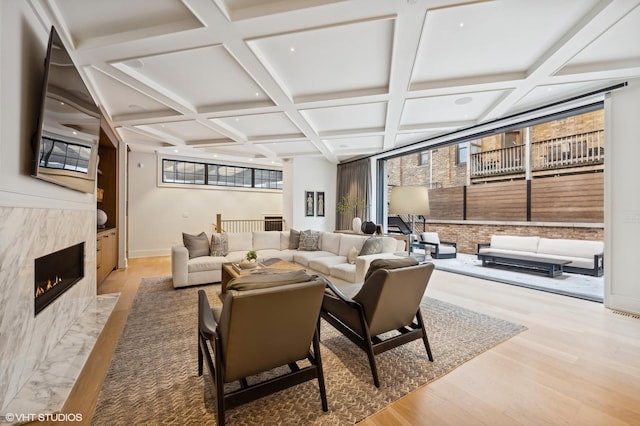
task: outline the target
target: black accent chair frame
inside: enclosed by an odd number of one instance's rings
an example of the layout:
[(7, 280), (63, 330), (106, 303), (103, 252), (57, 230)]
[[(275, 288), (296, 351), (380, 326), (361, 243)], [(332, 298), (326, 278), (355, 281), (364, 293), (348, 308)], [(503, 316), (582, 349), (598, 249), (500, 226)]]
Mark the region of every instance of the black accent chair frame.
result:
[[(324, 302), (321, 312), (321, 317), (329, 323), (364, 351), (367, 355), (375, 387), (381, 387), (375, 359), (375, 355), (382, 353), (418, 339), (422, 339), (429, 361), (433, 362), (433, 357), (420, 308), (418, 307), (412, 322), (396, 330), (398, 334), (383, 339), (378, 336), (371, 335), (364, 308), (362, 304), (343, 294), (333, 283), (326, 281), (327, 286), (342, 302), (356, 311), (358, 315), (363, 336), (359, 334), (326, 309)], [(433, 268), (433, 264), (424, 264), (419, 267), (427, 266)], [(374, 274), (385, 273), (385, 269), (375, 272)]]
[(240, 388), (225, 394), (224, 389), (224, 371), (225, 365), (222, 358), (222, 342), (217, 329), (218, 325), (214, 318), (211, 308), (204, 290), (198, 290), (199, 306), (198, 369), (198, 376), (202, 376), (204, 360), (205, 360), (213, 382), (217, 406), (217, 422), (219, 426), (225, 426), (225, 410), (252, 401), (310, 380), (317, 379), (321, 398), (323, 412), (328, 412), (328, 407), (320, 349), (320, 321), (319, 317), (312, 341), (313, 352), (309, 351), (308, 358), (310, 365), (301, 369), (296, 363), (288, 364), (290, 372), (280, 376), (250, 385), (245, 378), (240, 379)]

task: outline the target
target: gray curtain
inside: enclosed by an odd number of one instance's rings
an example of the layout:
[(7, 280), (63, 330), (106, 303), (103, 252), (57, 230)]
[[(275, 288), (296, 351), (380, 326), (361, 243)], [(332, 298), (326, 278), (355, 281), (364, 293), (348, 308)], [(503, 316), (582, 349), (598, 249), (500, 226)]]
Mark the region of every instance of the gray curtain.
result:
[[(356, 209), (355, 215), (361, 218), (363, 222), (369, 220), (373, 220), (369, 216), (371, 209), (370, 203), (371, 197), (371, 172), (369, 159), (362, 159), (355, 161), (338, 165), (337, 172), (337, 182), (336, 203), (340, 202), (345, 195), (361, 201), (360, 207)], [(351, 229), (352, 225), (352, 219), (355, 217), (353, 212), (347, 212), (342, 214), (336, 210), (336, 229)]]

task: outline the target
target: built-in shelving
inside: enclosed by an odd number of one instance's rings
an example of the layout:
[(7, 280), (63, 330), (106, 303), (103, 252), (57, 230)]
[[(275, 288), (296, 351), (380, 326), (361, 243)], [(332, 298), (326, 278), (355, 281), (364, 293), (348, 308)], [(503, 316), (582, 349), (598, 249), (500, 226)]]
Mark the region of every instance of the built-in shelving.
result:
[(118, 161), (118, 140), (104, 122), (100, 132), (99, 153), (99, 164), (96, 195), (97, 209), (103, 210), (107, 216), (107, 221), (104, 228), (98, 229), (96, 255), (97, 283), (98, 285), (108, 276), (110, 272), (117, 268), (118, 258)]

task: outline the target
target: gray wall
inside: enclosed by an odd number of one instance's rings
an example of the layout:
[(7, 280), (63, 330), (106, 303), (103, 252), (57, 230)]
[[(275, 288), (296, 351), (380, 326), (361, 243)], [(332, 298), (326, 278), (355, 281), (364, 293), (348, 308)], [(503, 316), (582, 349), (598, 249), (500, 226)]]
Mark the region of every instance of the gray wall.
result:
[(640, 199), (636, 183), (640, 181), (640, 169), (638, 165), (640, 157), (640, 79), (629, 81), (629, 86), (608, 95), (605, 102), (605, 230), (605, 305), (611, 308), (640, 314), (640, 281), (637, 274), (638, 256), (638, 246), (640, 239)]

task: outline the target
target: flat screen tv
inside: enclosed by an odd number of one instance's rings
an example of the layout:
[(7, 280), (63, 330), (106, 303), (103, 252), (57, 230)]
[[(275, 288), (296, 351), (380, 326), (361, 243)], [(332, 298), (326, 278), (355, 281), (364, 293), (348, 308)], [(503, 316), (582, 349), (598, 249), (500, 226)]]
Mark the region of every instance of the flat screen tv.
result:
[(96, 174), (98, 166), (98, 151), (100, 128), (100, 112), (96, 105), (56, 30), (52, 27), (50, 34), (45, 61), (44, 79), (41, 100), (41, 106), (37, 122), (37, 128), (32, 142), (34, 154), (32, 168), (32, 175), (37, 178), (82, 192), (94, 193)]

